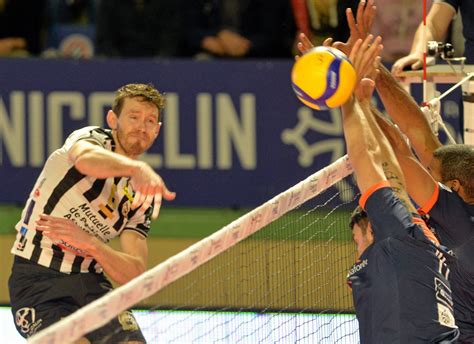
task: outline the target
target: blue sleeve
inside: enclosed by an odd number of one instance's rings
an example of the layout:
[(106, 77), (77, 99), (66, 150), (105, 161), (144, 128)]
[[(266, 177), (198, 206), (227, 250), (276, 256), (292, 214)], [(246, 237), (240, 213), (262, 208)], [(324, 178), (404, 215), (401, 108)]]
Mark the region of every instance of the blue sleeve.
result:
[(435, 3), (446, 3), (452, 6), (456, 11), (457, 12), (460, 5), (460, 0), (435, 0)]
[(365, 204), (365, 208), (374, 233), (375, 240), (379, 241), (390, 237), (404, 235), (409, 235), (411, 231), (415, 228), (410, 214), (400, 201), (394, 194), (390, 187), (386, 187), (378, 189), (369, 196)]
[(474, 225), (473, 218), (474, 214), (470, 214), (470, 210), (469, 205), (467, 204), (454, 192), (440, 184), (438, 198), (428, 213), (431, 219), (432, 219), (441, 227), (436, 230), (443, 230), (450, 233), (449, 234), (457, 242), (464, 242), (474, 234)]

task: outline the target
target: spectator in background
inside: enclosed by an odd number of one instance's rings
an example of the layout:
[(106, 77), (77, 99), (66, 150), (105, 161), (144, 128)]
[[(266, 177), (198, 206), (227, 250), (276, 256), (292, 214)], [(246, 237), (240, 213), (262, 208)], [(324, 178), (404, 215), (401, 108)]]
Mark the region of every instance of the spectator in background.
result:
[(12, 55), (16, 56), (39, 55), (43, 48), (42, 36), (44, 25), (43, 19), (46, 2), (43, 0), (0, 0), (0, 55)]
[(346, 19), (345, 11), (349, 7), (355, 14), (360, 0), (291, 0), (291, 3), (298, 33), (304, 33), (316, 46), (321, 45), (324, 40), (328, 37), (332, 37), (336, 41), (346, 42), (350, 34), (349, 28)]
[[(463, 33), (465, 40), (465, 49), (464, 54), (467, 64), (474, 64), (474, 27), (471, 23), (474, 16), (474, 2), (471, 0), (435, 0), (427, 16), (426, 23), (426, 41), (444, 41), (448, 35), (451, 23), (459, 9), (463, 20)], [(411, 69), (418, 69), (422, 68), (424, 46), (423, 31), (423, 22), (421, 22), (414, 36), (411, 50), (408, 55), (401, 58), (395, 62), (392, 68), (392, 72), (396, 75), (400, 73), (403, 69), (407, 67)]]
[(97, 46), (98, 54), (109, 57), (170, 57), (179, 55), (181, 36), (180, 32), (181, 28), (180, 1), (176, 0), (101, 0), (98, 6), (96, 33)]
[[(382, 9), (375, 18), (373, 29), (373, 34), (380, 35), (384, 38), (384, 48), (382, 56), (384, 62), (392, 63), (405, 55), (409, 54), (411, 46), (413, 33), (417, 29), (419, 24), (423, 17), (423, 6), (419, 1), (407, 0), (377, 0), (376, 4), (378, 8)], [(431, 7), (432, 0), (427, 0), (427, 10)]]
[(294, 24), (288, 0), (192, 0), (183, 7), (184, 19), (186, 24), (185, 45), (185, 52), (186, 56), (203, 57), (231, 57), (235, 58), (252, 57), (270, 57), (275, 58), (292, 56), (292, 47), (295, 34)]
[(97, 2), (101, 0), (48, 0), (48, 13), (49, 19), (52, 24), (88, 24), (95, 23), (96, 11)]
[(46, 42), (46, 48), (42, 55), (44, 57), (88, 58), (94, 56), (95, 52), (95, 28), (96, 6), (97, 0), (47, 0), (47, 14), (48, 30)]

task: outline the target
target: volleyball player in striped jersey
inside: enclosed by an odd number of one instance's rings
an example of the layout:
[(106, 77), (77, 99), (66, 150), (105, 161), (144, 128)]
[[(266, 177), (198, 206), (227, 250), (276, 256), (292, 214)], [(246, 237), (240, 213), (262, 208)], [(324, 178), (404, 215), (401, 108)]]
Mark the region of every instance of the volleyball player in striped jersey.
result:
[(370, 100), (375, 87), (374, 81), (363, 76), (373, 77), (380, 59), (380, 38), (373, 40), (369, 35), (363, 43), (359, 39), (352, 49), (350, 57), (360, 79), (355, 94), (343, 107), (343, 125), (348, 155), (354, 170), (358, 187), (362, 195), (359, 202), (361, 208), (352, 219), (353, 237), (357, 245), (360, 260), (349, 270), (348, 281), (352, 287), (354, 303), (358, 320), (361, 343), (455, 343), (459, 333), (454, 319), (450, 285), (447, 278), (449, 271), (436, 239), (416, 212), (405, 190), (404, 177), (394, 153), (372, 114)]
[[(119, 284), (126, 283), (146, 270), (147, 250), (146, 238), (150, 228), (150, 220), (157, 217), (162, 198), (173, 200), (176, 194), (169, 191), (160, 176), (147, 164), (137, 160), (138, 156), (150, 148), (159, 133), (161, 114), (165, 104), (165, 97), (151, 85), (139, 84), (128, 84), (118, 89), (113, 105), (106, 118), (110, 129), (86, 127), (73, 132), (62, 146), (50, 155), (31, 192), (16, 228), (18, 233), (11, 251), (15, 256), (9, 283), (10, 298), (16, 326), (20, 334), (27, 338), (108, 292), (113, 287), (103, 272)], [(105, 326), (87, 335), (81, 342), (117, 342), (144, 343), (145, 340), (131, 312), (126, 311)], [(121, 250), (113, 249), (106, 243), (116, 236), (120, 237)]]

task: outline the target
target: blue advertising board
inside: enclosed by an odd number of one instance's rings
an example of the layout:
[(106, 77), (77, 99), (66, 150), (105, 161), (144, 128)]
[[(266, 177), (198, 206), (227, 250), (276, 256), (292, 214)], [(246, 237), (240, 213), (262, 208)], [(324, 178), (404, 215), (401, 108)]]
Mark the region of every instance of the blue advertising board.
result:
[[(291, 88), (290, 77), (292, 61), (280, 60), (203, 61), (183, 60), (112, 60), (0, 59), (0, 203), (24, 203), (48, 154), (62, 145), (64, 140), (73, 130), (89, 125), (103, 126), (105, 115), (110, 106), (116, 89), (126, 83), (136, 82), (151, 83), (166, 94), (168, 102), (164, 115), (162, 131), (154, 146), (143, 158), (163, 177), (169, 188), (177, 192), (178, 197), (172, 204), (182, 206), (256, 206), (285, 190), (345, 154), (340, 110), (314, 112), (298, 101)], [(444, 102), (449, 108), (448, 126), (458, 129), (457, 100), (454, 94)]]

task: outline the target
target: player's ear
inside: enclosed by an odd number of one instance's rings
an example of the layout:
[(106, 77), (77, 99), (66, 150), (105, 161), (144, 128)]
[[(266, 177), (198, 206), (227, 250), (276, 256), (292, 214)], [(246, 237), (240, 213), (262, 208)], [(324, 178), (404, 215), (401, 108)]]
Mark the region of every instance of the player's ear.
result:
[(117, 128), (117, 119), (118, 121), (117, 115), (113, 112), (115, 111), (109, 110), (106, 117), (107, 123), (110, 128), (114, 130)]
[(450, 181), (450, 188), (455, 192), (459, 192), (462, 187), (460, 181), (458, 179), (454, 179)]

